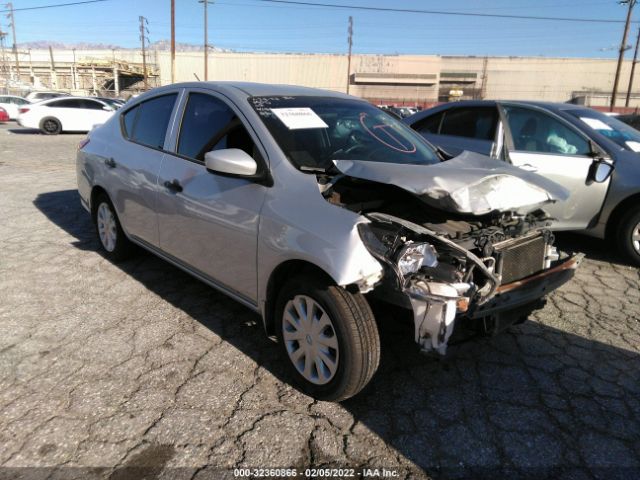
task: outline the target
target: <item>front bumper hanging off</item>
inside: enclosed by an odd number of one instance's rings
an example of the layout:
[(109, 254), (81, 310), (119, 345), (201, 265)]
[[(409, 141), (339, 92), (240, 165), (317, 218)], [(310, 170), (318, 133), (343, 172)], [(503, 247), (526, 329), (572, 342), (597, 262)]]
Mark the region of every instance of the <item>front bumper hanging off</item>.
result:
[(463, 294), (470, 290), (470, 285), (465, 283), (451, 284), (419, 280), (411, 285), (407, 291), (409, 296), (414, 317), (415, 339), (423, 352), (435, 352), (445, 355), (449, 338), (453, 332), (456, 318), (463, 315), (472, 319), (478, 319), (509, 311), (534, 302), (569, 281), (573, 276), (583, 257), (580, 253), (570, 257), (551, 268), (517, 281), (498, 286), (492, 296), (485, 298), (481, 304), (475, 304)]

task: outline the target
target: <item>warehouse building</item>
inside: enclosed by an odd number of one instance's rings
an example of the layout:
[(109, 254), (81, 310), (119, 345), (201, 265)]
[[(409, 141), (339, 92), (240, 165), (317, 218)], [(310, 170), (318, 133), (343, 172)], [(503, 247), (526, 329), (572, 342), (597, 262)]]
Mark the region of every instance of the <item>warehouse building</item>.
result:
[[(479, 57), (412, 55), (353, 55), (349, 73), (347, 55), (264, 53), (210, 52), (209, 57), (209, 79), (294, 84), (345, 92), (365, 98), (376, 104), (417, 105), (427, 106), (440, 102), (461, 99), (521, 99), (562, 102), (570, 100), (592, 106), (607, 106), (610, 101), (616, 63), (613, 59), (527, 57)], [(0, 65), (0, 76), (5, 90), (54, 89), (84, 94), (127, 96), (145, 89), (144, 71), (147, 75), (146, 86), (151, 87), (171, 83), (171, 57), (168, 51), (147, 51), (146, 69), (142, 69), (142, 52), (134, 50), (33, 50), (19, 57), (20, 73), (18, 82), (13, 54), (7, 51)], [(177, 52), (176, 57), (176, 81), (191, 81), (204, 78), (203, 52)], [(628, 61), (623, 65), (617, 105), (624, 105), (632, 62)], [(640, 107), (640, 80), (630, 96), (630, 107)]]

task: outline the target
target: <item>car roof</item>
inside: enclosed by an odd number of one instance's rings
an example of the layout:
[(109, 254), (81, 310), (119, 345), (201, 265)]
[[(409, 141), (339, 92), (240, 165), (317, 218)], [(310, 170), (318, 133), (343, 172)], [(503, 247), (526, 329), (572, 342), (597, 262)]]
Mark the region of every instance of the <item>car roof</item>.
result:
[(104, 101), (100, 99), (95, 97), (77, 96), (71, 96), (67, 95), (63, 97), (65, 98), (57, 97), (56, 97), (44, 100), (38, 103), (42, 105), (50, 103), (50, 102), (66, 100), (92, 100), (97, 101), (101, 103), (105, 103)]
[(582, 110), (588, 108), (588, 106), (568, 103), (538, 101), (520, 100), (497, 99), (495, 100), (463, 100), (463, 101), (444, 103), (433, 108), (451, 108), (457, 106), (493, 106), (497, 104), (527, 105), (552, 110)]
[(410, 125), (425, 118), (442, 111), (458, 107), (493, 107), (497, 104), (508, 105), (517, 105), (530, 106), (558, 112), (559, 111), (582, 110), (591, 108), (584, 105), (580, 105), (568, 103), (551, 102), (518, 100), (498, 100), (465, 100), (454, 102), (449, 102), (438, 105), (429, 109), (423, 110), (412, 115), (404, 119), (404, 122)]
[(277, 96), (281, 95), (300, 96), (317, 96), (341, 98), (346, 98), (362, 100), (356, 97), (337, 92), (293, 85), (273, 84), (246, 82), (240, 82), (226, 81), (222, 82), (206, 81), (208, 82), (187, 82), (177, 83), (154, 89), (153, 92), (159, 92), (176, 88), (211, 88), (224, 93), (225, 91), (236, 95), (241, 92), (248, 96)]

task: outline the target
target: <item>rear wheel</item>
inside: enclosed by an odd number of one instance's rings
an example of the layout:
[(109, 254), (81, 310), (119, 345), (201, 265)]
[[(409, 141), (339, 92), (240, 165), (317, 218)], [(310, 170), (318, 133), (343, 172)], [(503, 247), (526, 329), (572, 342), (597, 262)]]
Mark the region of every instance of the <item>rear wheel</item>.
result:
[(621, 218), (616, 231), (616, 238), (619, 250), (627, 259), (635, 265), (640, 266), (640, 209), (635, 208), (629, 211)]
[(43, 134), (48, 135), (55, 135), (59, 134), (62, 130), (61, 124), (59, 120), (53, 117), (46, 117), (41, 120), (40, 125), (40, 129)]
[(133, 246), (123, 231), (112, 204), (107, 195), (102, 194), (97, 197), (93, 214), (94, 223), (99, 241), (103, 251), (108, 258), (114, 261), (120, 261), (127, 258), (132, 254)]
[(276, 306), (276, 329), (283, 352), (297, 381), (305, 392), (317, 399), (339, 401), (354, 396), (366, 386), (378, 368), (380, 356), (380, 339), (373, 314), (365, 298), (359, 293), (353, 294), (317, 276), (307, 275), (296, 277), (288, 281), (281, 290)]

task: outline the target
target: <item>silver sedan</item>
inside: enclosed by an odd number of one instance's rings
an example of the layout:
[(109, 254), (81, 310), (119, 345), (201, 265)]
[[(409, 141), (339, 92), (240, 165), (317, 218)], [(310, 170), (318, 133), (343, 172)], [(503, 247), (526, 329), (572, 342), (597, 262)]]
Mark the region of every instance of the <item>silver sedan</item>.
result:
[(548, 180), (483, 156), (467, 153), (446, 163), (420, 135), (367, 102), (341, 94), (297, 87), (239, 83), (185, 83), (154, 89), (122, 107), (105, 124), (93, 130), (79, 146), (77, 157), (77, 182), (82, 204), (91, 213), (102, 250), (107, 257), (119, 262), (131, 254), (135, 243), (232, 297), (261, 315), (266, 333), (277, 337), (293, 375), (305, 392), (322, 399), (341, 400), (356, 394), (370, 381), (379, 364), (381, 338), (368, 300), (374, 296), (407, 308), (413, 315), (415, 341), (423, 351), (444, 354), (454, 329), (465, 325), (492, 334), (525, 319), (530, 310), (541, 307), (541, 297), (571, 279), (581, 258), (556, 250), (548, 230), (549, 216), (544, 209), (568, 198), (567, 190)]
[(640, 132), (613, 117), (580, 105), (536, 102), (508, 101), (464, 101), (445, 104), (416, 114), (403, 120), (435, 145), (454, 156), (466, 150), (488, 155), (519, 167), (524, 170), (538, 173), (566, 187), (571, 193), (568, 200), (550, 207), (549, 211), (554, 218), (553, 230), (574, 230), (599, 238), (611, 240), (631, 262), (640, 265)]

